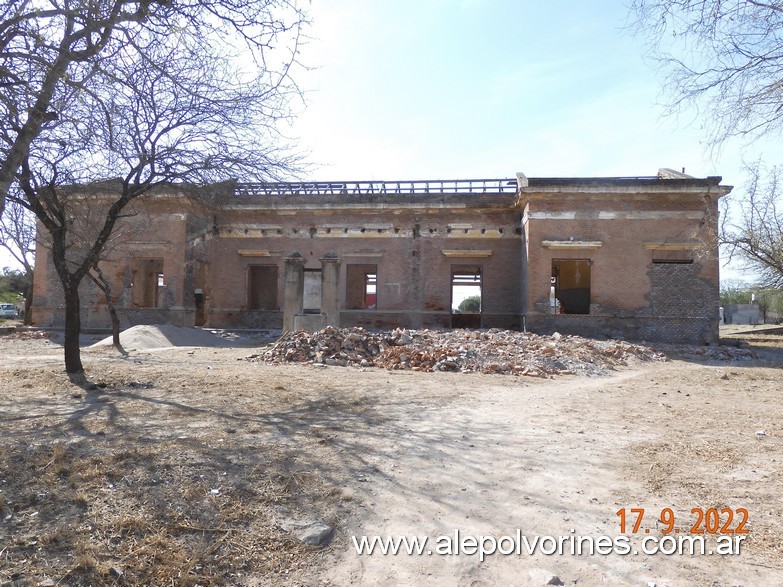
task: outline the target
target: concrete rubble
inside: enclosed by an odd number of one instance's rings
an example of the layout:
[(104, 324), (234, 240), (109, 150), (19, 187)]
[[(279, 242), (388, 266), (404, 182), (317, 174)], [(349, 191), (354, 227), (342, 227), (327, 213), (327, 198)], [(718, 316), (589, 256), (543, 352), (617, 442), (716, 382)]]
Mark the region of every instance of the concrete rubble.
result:
[(666, 356), (645, 346), (617, 340), (596, 340), (556, 333), (548, 336), (499, 329), (479, 330), (418, 330), (398, 329), (380, 332), (374, 332), (359, 328), (342, 328), (328, 327), (315, 333), (300, 331), (286, 333), (270, 349), (259, 355), (250, 356), (247, 360), (271, 363), (308, 363), (335, 366), (375, 367), (394, 370), (472, 372), (548, 378), (560, 374), (602, 375), (616, 366), (625, 365), (632, 361), (666, 361)]

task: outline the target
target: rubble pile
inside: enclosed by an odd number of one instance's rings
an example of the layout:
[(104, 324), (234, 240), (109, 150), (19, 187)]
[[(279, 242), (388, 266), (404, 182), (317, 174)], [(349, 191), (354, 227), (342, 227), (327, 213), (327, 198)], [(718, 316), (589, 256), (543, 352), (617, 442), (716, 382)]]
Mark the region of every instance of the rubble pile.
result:
[(11, 327), (10, 332), (7, 336), (9, 339), (24, 340), (50, 340), (56, 336), (56, 333), (48, 331), (44, 331), (32, 329), (15, 327)]
[(287, 333), (262, 355), (251, 356), (247, 360), (260, 360), (271, 363), (308, 362), (333, 366), (353, 366), (420, 371), (443, 371), (509, 374), (536, 377), (548, 377), (559, 374), (601, 375), (616, 365), (625, 365), (631, 360), (665, 360), (665, 356), (644, 346), (613, 340), (601, 341), (556, 333), (550, 336), (496, 329), (482, 330), (416, 330), (398, 329), (381, 332), (371, 332), (361, 328), (340, 328), (328, 327), (316, 333), (296, 332)]

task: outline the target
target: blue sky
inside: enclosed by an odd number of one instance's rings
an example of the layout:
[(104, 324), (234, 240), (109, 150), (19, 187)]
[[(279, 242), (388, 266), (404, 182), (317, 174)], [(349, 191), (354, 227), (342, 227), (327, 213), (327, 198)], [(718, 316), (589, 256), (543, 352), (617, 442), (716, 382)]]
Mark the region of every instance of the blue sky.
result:
[[(702, 119), (692, 110), (665, 117), (666, 94), (662, 90), (665, 73), (650, 54), (646, 39), (630, 30), (633, 17), (622, 0), (515, 0), (400, 0), (393, 2), (347, 0), (325, 0), (312, 5), (312, 38), (304, 52), (304, 62), (315, 68), (301, 77), (307, 105), (290, 130), (314, 166), (309, 177), (322, 180), (373, 179), (433, 179), (511, 177), (519, 170), (530, 176), (621, 176), (654, 175), (660, 167), (670, 167), (698, 177), (722, 175), (726, 184), (743, 187), (742, 161), (768, 160), (779, 153), (779, 137), (749, 145), (730, 140), (716, 153), (705, 146)], [(736, 263), (722, 269), (722, 277), (744, 278)]]
[(291, 130), (316, 166), (310, 175), (319, 179), (435, 179), (481, 177), (513, 177), (518, 170), (530, 176), (583, 176), (654, 175), (659, 167), (686, 168), (686, 172), (696, 176), (723, 175), (727, 183), (739, 181), (740, 153), (737, 145), (729, 145), (717, 158), (707, 153), (701, 141), (699, 121), (686, 114), (676, 118), (663, 118), (661, 83), (663, 76), (647, 53), (645, 42), (628, 31), (629, 12), (621, 1), (444, 0), (381, 2), (371, 1), (327, 0), (314, 3), (312, 37), (304, 53), (304, 61), (316, 68), (302, 77), (308, 105)]
[(312, 69), (294, 74), (306, 97), (293, 124), (283, 131), (307, 154), (311, 165), (307, 178), (322, 180), (456, 179), (511, 177), (519, 170), (530, 176), (619, 176), (654, 175), (659, 167), (684, 168), (692, 176), (723, 175), (725, 184), (742, 185), (741, 162), (780, 151), (773, 140), (747, 147), (729, 142), (719, 154), (710, 154), (703, 144), (699, 119), (692, 113), (663, 118), (662, 73), (648, 55), (644, 40), (628, 31), (629, 13), (622, 0), (395, 0), (314, 0), (311, 7), (312, 25), (301, 60)]

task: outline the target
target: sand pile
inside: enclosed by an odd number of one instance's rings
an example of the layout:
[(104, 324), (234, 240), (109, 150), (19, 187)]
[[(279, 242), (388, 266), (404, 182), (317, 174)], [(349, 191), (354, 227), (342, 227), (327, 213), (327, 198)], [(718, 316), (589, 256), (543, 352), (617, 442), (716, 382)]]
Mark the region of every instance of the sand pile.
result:
[[(120, 333), (120, 342), (125, 350), (151, 350), (172, 347), (206, 347), (229, 346), (229, 342), (218, 335), (208, 331), (196, 328), (179, 327), (171, 325), (138, 325), (125, 330)], [(90, 346), (95, 347), (112, 346), (112, 337), (110, 336)]]

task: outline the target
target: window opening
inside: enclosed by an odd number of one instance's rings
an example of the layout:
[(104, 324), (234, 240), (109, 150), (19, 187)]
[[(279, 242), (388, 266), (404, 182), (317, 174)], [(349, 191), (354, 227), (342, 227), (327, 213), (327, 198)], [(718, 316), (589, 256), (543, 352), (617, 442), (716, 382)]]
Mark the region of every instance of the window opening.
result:
[(353, 310), (375, 310), (377, 307), (377, 265), (365, 264), (348, 264), (346, 272), (346, 309)]
[(165, 287), (165, 283), (163, 269), (163, 259), (157, 258), (151, 259), (137, 259), (134, 272), (133, 293), (134, 304), (139, 307), (148, 308), (153, 308), (158, 307), (161, 293)]
[(364, 309), (376, 309), (377, 293), (377, 273), (365, 273)]
[(554, 267), (553, 270), (553, 274), (550, 278), (550, 292), (549, 301), (550, 307), (555, 308), (554, 313), (560, 313), (560, 302), (556, 295), (556, 291), (557, 279), (554, 273)]

